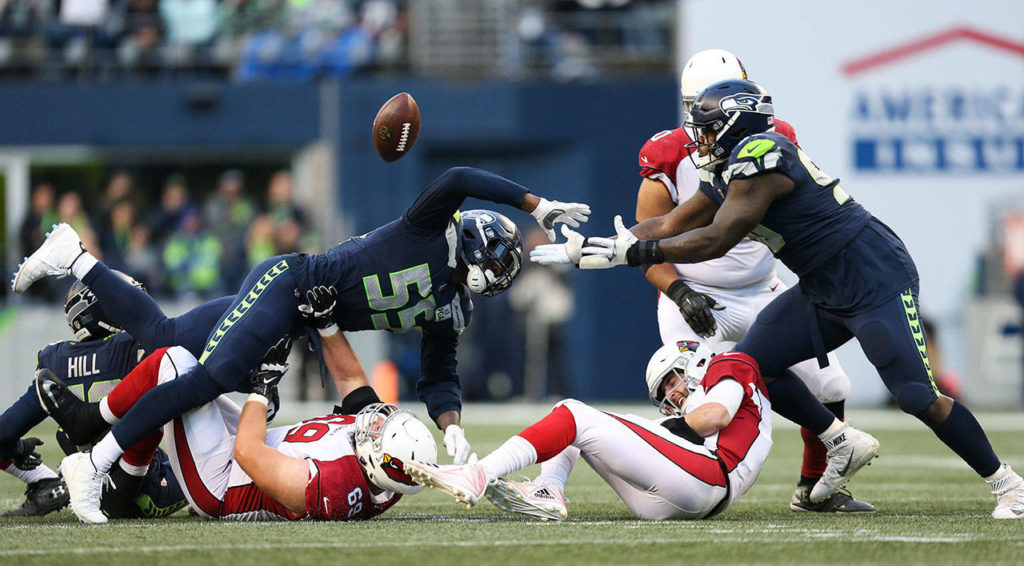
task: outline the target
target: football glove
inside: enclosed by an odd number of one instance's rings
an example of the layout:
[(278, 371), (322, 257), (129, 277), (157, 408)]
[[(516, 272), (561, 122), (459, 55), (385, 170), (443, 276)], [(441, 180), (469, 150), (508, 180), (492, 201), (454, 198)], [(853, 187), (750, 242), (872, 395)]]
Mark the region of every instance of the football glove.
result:
[(470, 454), (471, 448), (465, 436), (464, 429), (460, 426), (452, 423), (445, 428), (443, 443), (446, 449), (448, 456), (452, 457), (455, 465), (462, 465), (466, 463)]
[(614, 219), (614, 225), (616, 232), (616, 238), (587, 238), (587, 244), (582, 250), (582, 257), (579, 264), (580, 269), (603, 269), (627, 264), (627, 253), (630, 247), (639, 241), (637, 237), (624, 226), (621, 215), (616, 215)]
[(251, 392), (262, 396), (268, 400), (267, 407), (267, 421), (271, 422), (279, 409), (280, 399), (277, 389), (280, 382), (288, 369), (287, 359), (290, 352), (292, 340), (290, 336), (285, 336), (269, 350), (260, 363), (250, 376)]
[(330, 336), (337, 332), (338, 328), (334, 318), (334, 310), (337, 304), (338, 291), (334, 286), (318, 286), (307, 291), (305, 297), (306, 302), (300, 303), (298, 309), (305, 323), (310, 326), (316, 328), (321, 336)]
[(712, 337), (717, 330), (717, 324), (711, 310), (722, 310), (726, 308), (707, 294), (697, 292), (688, 286), (681, 280), (677, 280), (670, 285), (666, 292), (667, 296), (677, 304), (686, 322), (694, 332), (703, 337)]
[(531, 261), (542, 265), (565, 264), (572, 263), (578, 265), (582, 256), (582, 248), (587, 245), (588, 239), (564, 225), (561, 229), (562, 233), (567, 239), (566, 243), (540, 245), (531, 250), (530, 255)]
[(34, 437), (27, 437), (19, 440), (17, 444), (17, 450), (11, 459), (16, 467), (22, 470), (32, 470), (39, 466), (42, 462), (41, 455), (35, 451), (36, 447), (45, 444), (41, 439)]
[(535, 218), (552, 243), (557, 239), (553, 227), (556, 222), (560, 222), (575, 228), (587, 221), (591, 211), (588, 205), (580, 203), (565, 203), (557, 201), (550, 201), (544, 198), (540, 198), (540, 202), (530, 214)]

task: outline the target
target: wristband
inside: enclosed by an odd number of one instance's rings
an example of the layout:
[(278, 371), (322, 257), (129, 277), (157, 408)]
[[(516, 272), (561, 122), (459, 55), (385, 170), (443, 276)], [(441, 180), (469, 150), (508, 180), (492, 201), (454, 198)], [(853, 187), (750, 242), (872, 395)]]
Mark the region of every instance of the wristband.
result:
[(660, 249), (659, 240), (639, 240), (627, 249), (626, 256), (627, 264), (632, 267), (643, 265), (656, 264), (664, 263), (664, 254)]
[(317, 328), (318, 334), (322, 337), (328, 337), (332, 336), (338, 332), (339, 328), (336, 323), (332, 323), (332, 324), (325, 328)]
[(254, 402), (262, 404), (265, 408), (269, 408), (269, 399), (261, 394), (255, 393), (250, 393), (248, 397), (246, 402)]

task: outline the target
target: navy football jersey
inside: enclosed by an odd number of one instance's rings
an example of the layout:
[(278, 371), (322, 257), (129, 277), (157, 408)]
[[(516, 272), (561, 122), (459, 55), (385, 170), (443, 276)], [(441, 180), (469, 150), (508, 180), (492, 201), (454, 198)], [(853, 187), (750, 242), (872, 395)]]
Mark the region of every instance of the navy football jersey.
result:
[(799, 276), (803, 276), (834, 255), (854, 238), (872, 218), (871, 214), (855, 201), (839, 186), (839, 182), (820, 170), (803, 151), (783, 135), (775, 132), (767, 132), (745, 138), (733, 151), (721, 175), (716, 175), (712, 182), (702, 180), (700, 190), (720, 205), (726, 197), (728, 183), (733, 179), (740, 179), (771, 171), (782, 173), (791, 179), (795, 185), (793, 191), (770, 206), (760, 224), (748, 237), (765, 244), (779, 260)]
[(38, 353), (37, 368), (47, 368), (63, 381), (76, 396), (88, 402), (96, 402), (109, 393), (117, 383), (135, 367), (146, 355), (145, 349), (127, 333), (119, 332), (104, 339), (80, 342), (72, 341), (57, 342), (49, 345)]
[(469, 324), (473, 307), (466, 285), (448, 283), (456, 268), (461, 249), (458, 209), (468, 196), (518, 207), (528, 191), (524, 187), (492, 173), (472, 168), (459, 167), (451, 169), (427, 186), (417, 199), (401, 217), (364, 235), (352, 238), (320, 254), (294, 257), (288, 263), (301, 274), (295, 276), (302, 293), (316, 285), (334, 285), (338, 292), (338, 304), (334, 311), (338, 327), (345, 331), (380, 330), (403, 332), (415, 327), (422, 328), (421, 355), (422, 378), (417, 384), (417, 391), (433, 419), (447, 410), (461, 410), (461, 397), (455, 358), (458, 337)]

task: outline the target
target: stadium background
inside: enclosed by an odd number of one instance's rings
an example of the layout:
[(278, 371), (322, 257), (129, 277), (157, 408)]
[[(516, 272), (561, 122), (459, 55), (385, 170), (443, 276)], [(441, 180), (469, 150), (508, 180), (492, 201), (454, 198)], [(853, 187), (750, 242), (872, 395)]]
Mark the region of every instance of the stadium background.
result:
[[(1024, 258), (1021, 183), (1024, 166), (1024, 6), (1007, 1), (981, 3), (965, 15), (955, 2), (858, 2), (855, 7), (781, 0), (766, 10), (702, 1), (631, 0), (352, 1), (132, 0), (3, 1), (0, 16), (0, 172), (3, 190), (4, 264), (10, 272), (24, 253), (22, 239), (35, 188), (48, 183), (55, 189), (54, 206), (39, 213), (36, 228), (57, 216), (91, 227), (109, 260), (145, 279), (171, 315), (204, 298), (234, 291), (250, 263), (276, 251), (320, 249), (400, 215), (423, 185), (452, 164), (491, 169), (550, 197), (588, 202), (595, 212), (585, 234), (609, 233), (613, 215), (632, 216), (637, 185), (636, 152), (648, 136), (678, 124), (677, 68), (691, 53), (707, 47), (730, 48), (775, 96), (778, 114), (794, 124), (807, 153), (906, 240), (922, 271), (922, 309), (935, 323), (944, 368), (960, 375), (969, 403), (1019, 407), (1022, 397), (1020, 310), (1011, 293)], [(640, 375), (657, 342), (654, 290), (633, 270), (594, 274), (530, 267), (508, 294), (476, 301), (477, 313), (459, 354), (467, 400), (560, 398), (638, 401), (645, 397)], [(0, 350), (8, 362), (0, 399), (8, 404), (25, 390), (40, 346), (69, 336), (59, 311), (60, 284), (27, 298), (6, 296), (0, 320)], [(375, 155), (369, 133), (374, 112), (400, 90), (413, 94), (423, 114), (422, 133), (411, 155), (387, 165)], [(361, 332), (352, 338), (369, 370), (390, 360), (408, 383), (415, 377), (418, 337)], [(854, 383), (852, 403), (882, 405), (888, 397), (857, 346), (846, 346), (840, 356)], [(324, 396), (312, 366), (286, 381), (286, 399), (313, 399)], [(168, 185), (185, 184), (191, 205), (169, 212), (159, 205)], [(291, 170), (293, 194), (268, 204), (267, 191), (280, 170)], [(110, 180), (122, 169), (131, 175), (133, 189), (123, 196)], [(526, 214), (510, 214), (526, 232), (533, 222)], [(243, 181), (241, 198), (226, 185)], [(85, 211), (76, 214), (74, 193), (80, 195)]]

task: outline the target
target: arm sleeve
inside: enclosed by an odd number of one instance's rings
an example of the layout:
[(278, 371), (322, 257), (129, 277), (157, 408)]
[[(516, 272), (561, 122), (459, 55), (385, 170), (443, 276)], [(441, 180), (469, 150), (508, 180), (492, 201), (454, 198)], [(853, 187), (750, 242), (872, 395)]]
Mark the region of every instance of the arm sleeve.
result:
[(430, 418), (436, 422), (438, 416), (448, 411), (454, 410), (461, 413), (461, 386), (457, 371), (456, 353), (458, 338), (453, 329), (438, 328), (436, 324), (424, 327), (421, 343), (421, 375), (416, 385), (417, 394), (420, 400), (426, 404)]
[(712, 402), (721, 404), (726, 408), (730, 416), (730, 419), (734, 418), (739, 408), (744, 396), (744, 388), (740, 383), (730, 378), (723, 378), (706, 393), (704, 404)]
[(528, 190), (520, 185), (493, 173), (469, 167), (456, 167), (448, 170), (428, 185), (404, 214), (405, 220), (416, 227), (427, 230), (443, 230), (466, 198), (471, 197), (516, 207), (520, 206)]
[(35, 392), (34, 387), (30, 387), (19, 399), (0, 416), (0, 458), (11, 458), (18, 449), (18, 440), (45, 419), (47, 415), (41, 406)]

